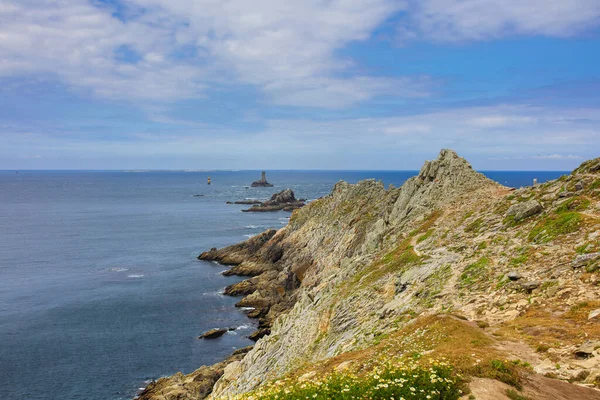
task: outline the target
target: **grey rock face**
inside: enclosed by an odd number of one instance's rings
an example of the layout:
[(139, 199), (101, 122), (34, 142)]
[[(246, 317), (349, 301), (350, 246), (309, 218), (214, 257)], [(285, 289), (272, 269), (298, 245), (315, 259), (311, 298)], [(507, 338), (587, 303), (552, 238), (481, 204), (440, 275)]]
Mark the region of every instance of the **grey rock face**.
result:
[(600, 348), (600, 341), (594, 340), (587, 340), (575, 351), (575, 355), (578, 357), (583, 358), (588, 358), (592, 356), (593, 356), (594, 351), (598, 348)]
[(575, 188), (578, 191), (580, 191), (584, 189), (584, 185), (582, 181), (580, 181), (576, 183)]
[(597, 253), (593, 253), (581, 255), (577, 256), (572, 262), (572, 268), (576, 269), (584, 267), (593, 262), (597, 260), (600, 260), (600, 252), (595, 252)]
[(537, 281), (527, 281), (529, 282), (525, 282), (521, 283), (521, 287), (524, 291), (529, 292), (530, 292), (537, 288), (541, 286), (541, 282)]
[(512, 271), (507, 274), (508, 279), (509, 279), (512, 281), (516, 281), (522, 278), (522, 275), (519, 273), (515, 271)]
[(536, 200), (532, 200), (525, 202), (516, 204), (510, 207), (507, 212), (506, 216), (513, 216), (515, 221), (519, 221), (537, 214), (543, 210), (541, 204)]

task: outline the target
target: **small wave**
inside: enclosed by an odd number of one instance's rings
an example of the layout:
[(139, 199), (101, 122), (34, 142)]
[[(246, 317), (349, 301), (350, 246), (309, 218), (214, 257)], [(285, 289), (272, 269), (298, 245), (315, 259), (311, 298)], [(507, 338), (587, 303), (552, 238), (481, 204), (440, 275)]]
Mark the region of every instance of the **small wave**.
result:
[(213, 264), (218, 265), (222, 265), (217, 261), (212, 261)]
[(251, 238), (257, 235), (253, 234), (247, 234), (245, 235), (244, 236), (244, 237)]
[(247, 229), (260, 229), (258, 228), (263, 229), (267, 227), (268, 226), (262, 225), (248, 225), (244, 227)]
[(142, 274), (131, 274), (126, 276), (129, 278), (142, 278), (145, 276)]
[(219, 290), (221, 291), (205, 292), (201, 295), (206, 296), (222, 296), (224, 292), (224, 289)]
[(125, 272), (129, 270), (128, 268), (121, 268), (116, 267), (112, 268), (109, 268), (108, 271), (111, 272)]
[(239, 308), (243, 311), (251, 311), (255, 310), (255, 307), (241, 307)]
[(227, 330), (227, 334), (236, 335), (238, 335), (237, 332), (229, 330), (228, 332)]
[(241, 325), (236, 328), (236, 330), (245, 330), (253, 328), (249, 325), (243, 324), (245, 325)]

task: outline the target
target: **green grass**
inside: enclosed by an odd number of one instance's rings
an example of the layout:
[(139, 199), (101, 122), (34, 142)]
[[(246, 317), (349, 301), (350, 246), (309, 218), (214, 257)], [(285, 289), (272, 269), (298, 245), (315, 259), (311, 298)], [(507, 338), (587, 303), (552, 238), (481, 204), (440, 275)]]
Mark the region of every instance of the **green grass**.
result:
[(428, 229), (426, 233), (421, 236), (417, 239), (417, 243), (420, 243), (426, 240), (430, 237), (432, 236), (432, 234), (436, 231), (433, 229)]
[(600, 178), (598, 179), (597, 179), (590, 185), (588, 189), (590, 190), (594, 190), (600, 188)]
[(512, 389), (507, 389), (506, 392), (507, 397), (512, 400), (532, 400), (531, 398), (520, 394), (516, 391)]
[(478, 250), (485, 250), (488, 246), (487, 247), (487, 242), (484, 241), (482, 242), (478, 245)]
[(529, 255), (526, 253), (513, 258), (509, 261), (509, 265), (512, 266), (518, 266), (528, 261)]
[(483, 222), (483, 218), (479, 218), (469, 224), (465, 229), (465, 232), (470, 232), (477, 233), (482, 226)]
[(274, 383), (247, 396), (257, 399), (270, 400), (281, 400), (304, 399), (317, 400), (334, 399), (338, 400), (353, 399), (425, 399), (427, 395), (432, 399), (455, 400), (461, 396), (461, 381), (453, 375), (451, 368), (444, 366), (434, 366), (430, 368), (388, 368), (359, 376), (347, 373), (335, 373), (324, 378), (309, 380), (311, 381), (282, 384)]
[(566, 201), (559, 206), (556, 210), (557, 213), (564, 213), (572, 211), (583, 211), (588, 208), (590, 204), (590, 200), (584, 197), (575, 197)]
[(558, 236), (573, 232), (579, 228), (583, 218), (578, 212), (565, 212), (560, 214), (551, 216), (548, 217), (539, 222), (535, 226), (529, 233), (529, 240), (538, 243), (546, 243), (552, 241)]
[(491, 260), (486, 257), (482, 257), (477, 261), (467, 266), (464, 270), (460, 277), (461, 284), (468, 285), (475, 283), (479, 279), (482, 274), (491, 264)]

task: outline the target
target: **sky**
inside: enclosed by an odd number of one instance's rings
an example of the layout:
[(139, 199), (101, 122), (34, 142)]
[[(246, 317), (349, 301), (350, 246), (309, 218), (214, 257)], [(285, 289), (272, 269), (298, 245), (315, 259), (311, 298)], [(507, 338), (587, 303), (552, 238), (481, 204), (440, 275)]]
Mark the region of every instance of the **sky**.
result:
[(352, 169), (393, 170), (418, 169), (426, 159), (434, 159), (442, 148), (454, 149), (480, 170), (570, 170), (589, 158), (600, 157), (600, 0), (82, 0), (0, 0), (0, 169)]

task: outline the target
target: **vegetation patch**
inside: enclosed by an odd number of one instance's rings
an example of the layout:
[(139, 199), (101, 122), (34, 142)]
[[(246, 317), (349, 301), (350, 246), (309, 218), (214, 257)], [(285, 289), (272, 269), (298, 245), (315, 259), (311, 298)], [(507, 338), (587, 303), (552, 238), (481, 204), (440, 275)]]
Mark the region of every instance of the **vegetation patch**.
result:
[[(575, 305), (567, 311), (556, 309), (533, 307), (529, 308), (525, 314), (505, 323), (497, 332), (501, 336), (512, 339), (523, 340), (527, 342), (535, 349), (544, 344), (561, 343), (568, 345), (578, 345), (590, 337), (600, 337), (600, 324), (589, 324), (587, 318), (590, 311), (600, 307), (600, 301), (590, 301)], [(543, 351), (543, 347), (538, 351)]]
[(481, 277), (487, 269), (491, 264), (491, 260), (486, 257), (482, 257), (477, 261), (469, 265), (465, 268), (463, 272), (460, 276), (460, 281), (463, 286), (467, 286), (479, 281)]
[(346, 373), (334, 373), (324, 377), (303, 382), (286, 380), (278, 380), (242, 397), (249, 400), (254, 399), (274, 400), (299, 399), (314, 399), (318, 400), (333, 399), (399, 399), (404, 398), (457, 400), (461, 395), (461, 380), (454, 375), (450, 367), (442, 363), (434, 364), (428, 368), (400, 363), (396, 363), (377, 368), (367, 373), (360, 374)]
[(469, 232), (476, 233), (479, 231), (483, 224), (483, 218), (479, 218), (469, 224), (465, 229), (465, 232)]
[(529, 240), (538, 243), (547, 243), (559, 236), (576, 231), (579, 227), (584, 218), (577, 212), (566, 212), (548, 217), (539, 222), (535, 226), (529, 233)]
[(531, 398), (523, 395), (512, 389), (507, 389), (506, 392), (507, 397), (512, 400), (532, 400)]
[(430, 237), (431, 237), (435, 230), (433, 229), (428, 229), (426, 233), (419, 237), (418, 236), (417, 243), (420, 243), (426, 240)]
[(561, 204), (556, 210), (557, 213), (564, 213), (572, 211), (583, 211), (588, 208), (590, 204), (590, 200), (584, 197), (579, 196), (570, 199)]

